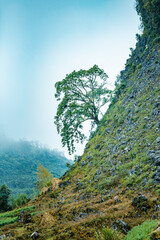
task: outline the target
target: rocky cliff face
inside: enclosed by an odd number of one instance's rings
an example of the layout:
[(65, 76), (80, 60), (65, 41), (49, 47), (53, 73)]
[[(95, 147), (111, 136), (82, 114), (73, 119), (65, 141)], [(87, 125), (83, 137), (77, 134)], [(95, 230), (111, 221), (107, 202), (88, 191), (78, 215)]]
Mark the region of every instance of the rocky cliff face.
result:
[(109, 190), (109, 187), (118, 186), (134, 187), (144, 189), (148, 189), (152, 187), (156, 187), (160, 182), (160, 127), (160, 81), (159, 74), (160, 70), (159, 59), (159, 48), (158, 44), (153, 46), (148, 46), (145, 41), (137, 43), (137, 47), (133, 52), (131, 58), (127, 61), (125, 70), (120, 73), (121, 82), (117, 87), (116, 94), (112, 103), (101, 123), (101, 125), (95, 135), (87, 145), (81, 160), (76, 163), (73, 168), (71, 173), (71, 178), (78, 173), (80, 177), (80, 181), (85, 188), (90, 189), (94, 186), (94, 191), (104, 191)]
[[(127, 60), (125, 69), (120, 74), (120, 80), (117, 84), (114, 97), (111, 104), (93, 137), (87, 144), (83, 155), (79, 157), (73, 167), (63, 177), (57, 197), (57, 210), (60, 215), (60, 222), (68, 227), (66, 231), (66, 238), (70, 239), (72, 234), (77, 239), (93, 239), (93, 231), (96, 227), (101, 228), (103, 224), (107, 225), (120, 231), (122, 235), (132, 227), (150, 218), (159, 218), (159, 198), (158, 193), (160, 185), (160, 77), (159, 75), (160, 71), (159, 56), (160, 58), (159, 40), (158, 35), (150, 37), (149, 30), (141, 36), (137, 35), (138, 43), (137, 41), (136, 49), (132, 51), (130, 58)], [(61, 226), (60, 230), (56, 239), (62, 239), (61, 232), (65, 229)], [(120, 225), (127, 224), (125, 229)]]

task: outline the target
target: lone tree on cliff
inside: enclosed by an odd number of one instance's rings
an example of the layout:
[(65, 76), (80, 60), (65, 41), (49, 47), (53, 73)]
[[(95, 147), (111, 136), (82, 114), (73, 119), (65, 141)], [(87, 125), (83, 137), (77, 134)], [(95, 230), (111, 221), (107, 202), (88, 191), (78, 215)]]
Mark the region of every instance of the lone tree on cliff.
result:
[(79, 142), (83, 143), (84, 139), (87, 137), (82, 133), (83, 123), (88, 120), (92, 120), (92, 124), (98, 125), (99, 121), (99, 116), (101, 112), (101, 108), (110, 100), (111, 94), (111, 90), (106, 89), (108, 75), (96, 65), (95, 65), (88, 70), (84, 70), (74, 71), (68, 75), (61, 81), (60, 81), (55, 84), (56, 92), (55, 96), (58, 102), (60, 100), (55, 118), (55, 125), (56, 123), (58, 133), (62, 136), (62, 142), (63, 146), (67, 145), (68, 150), (70, 154), (74, 153), (75, 149), (74, 143)]

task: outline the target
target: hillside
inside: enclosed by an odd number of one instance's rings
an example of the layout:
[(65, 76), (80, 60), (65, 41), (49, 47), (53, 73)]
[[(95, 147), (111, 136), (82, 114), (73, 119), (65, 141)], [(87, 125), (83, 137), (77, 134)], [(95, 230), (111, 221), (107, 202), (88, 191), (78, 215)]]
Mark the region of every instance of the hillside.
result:
[[(17, 218), (12, 225), (7, 225), (4, 221), (11, 221), (11, 216), (17, 217), (16, 212), (6, 213), (9, 219), (6, 220), (6, 216), (0, 214), (0, 225), (6, 225), (1, 227), (0, 235), (11, 236), (11, 239), (28, 239), (63, 240), (96, 240), (95, 233), (101, 235), (102, 228), (107, 227), (118, 231), (118, 236), (113, 239), (136, 240), (153, 240), (160, 239), (160, 231), (158, 228), (160, 208), (160, 75), (160, 58), (159, 15), (158, 1), (137, 0), (137, 10), (141, 17), (144, 28), (143, 35), (137, 35), (137, 42), (135, 50), (132, 50), (130, 58), (127, 60), (125, 68), (120, 74), (119, 80), (116, 84), (115, 95), (110, 106), (100, 124), (90, 140), (85, 147), (84, 154), (78, 158), (74, 165), (61, 177), (62, 181), (57, 190), (53, 192), (49, 189), (46, 193), (41, 194), (29, 203), (29, 207), (33, 209), (32, 205), (34, 205), (34, 212), (29, 221), (22, 221), (17, 223)], [(98, 239), (108, 239), (99, 237)]]
[(11, 190), (13, 195), (20, 193), (24, 193), (28, 195), (32, 195), (34, 191), (35, 185), (37, 178), (37, 167), (40, 162), (44, 167), (48, 168), (53, 175), (58, 178), (62, 176), (67, 169), (66, 164), (70, 162), (59, 152), (45, 148), (40, 146), (36, 143), (23, 140), (17, 141), (9, 140), (4, 137), (0, 139), (0, 185), (5, 183)]

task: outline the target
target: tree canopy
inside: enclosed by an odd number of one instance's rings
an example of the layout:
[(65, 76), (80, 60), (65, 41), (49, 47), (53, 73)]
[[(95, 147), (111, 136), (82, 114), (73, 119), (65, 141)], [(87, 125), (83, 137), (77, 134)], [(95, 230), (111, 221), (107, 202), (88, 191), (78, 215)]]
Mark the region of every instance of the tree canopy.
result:
[(38, 181), (36, 182), (37, 190), (40, 191), (43, 187), (47, 187), (47, 186), (51, 185), (51, 182), (53, 178), (53, 175), (49, 172), (47, 168), (44, 168), (40, 163), (39, 166), (37, 168), (37, 173)]
[(62, 81), (60, 81), (55, 84), (56, 92), (55, 96), (58, 102), (60, 100), (55, 118), (55, 125), (56, 123), (58, 133), (62, 136), (62, 144), (63, 146), (67, 145), (68, 150), (70, 154), (74, 153), (75, 149), (74, 143), (79, 142), (83, 143), (85, 136), (82, 132), (83, 124), (86, 120), (91, 120), (93, 124), (98, 124), (100, 120), (99, 117), (100, 117), (101, 109), (110, 99), (111, 95), (111, 91), (106, 88), (108, 75), (96, 65), (95, 65), (88, 70), (84, 70), (74, 71), (66, 76)]
[(0, 191), (0, 212), (3, 211), (7, 211), (9, 207), (9, 206), (8, 202), (11, 191), (10, 190), (4, 183), (2, 186), (1, 184)]
[(144, 33), (149, 32), (150, 37), (160, 36), (159, 35), (160, 31), (160, 7), (159, 0), (136, 0), (136, 8), (137, 12), (140, 16), (142, 24), (142, 25), (144, 28)]
[(35, 181), (37, 181), (37, 167), (39, 163), (48, 169), (53, 173), (54, 177), (58, 178), (62, 176), (68, 168), (66, 167), (66, 163), (72, 163), (72, 161), (66, 158), (59, 152), (55, 150), (47, 149), (49, 148), (44, 147), (38, 143), (24, 140), (15, 141), (10, 139), (5, 138), (0, 136), (0, 185), (5, 184), (12, 190), (11, 195), (16, 196), (20, 194), (27, 194), (27, 197), (31, 197), (34, 193), (35, 185)]

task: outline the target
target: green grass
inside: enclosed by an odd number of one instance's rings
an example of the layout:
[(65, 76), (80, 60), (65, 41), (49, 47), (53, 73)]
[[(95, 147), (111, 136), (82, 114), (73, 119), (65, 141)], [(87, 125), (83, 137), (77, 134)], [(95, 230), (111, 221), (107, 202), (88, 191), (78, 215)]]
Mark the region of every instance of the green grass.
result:
[(0, 213), (0, 219), (8, 217), (13, 217), (17, 216), (17, 214), (21, 212), (23, 210), (27, 211), (28, 212), (33, 212), (34, 208), (34, 206), (29, 206), (31, 207), (25, 207), (21, 208), (11, 211), (3, 213)]
[(149, 240), (150, 238), (150, 233), (154, 230), (158, 223), (158, 221), (156, 220), (148, 220), (146, 221), (142, 224), (135, 227), (127, 234), (123, 240)]
[(35, 215), (39, 212), (35, 212), (34, 210), (34, 206), (29, 206), (31, 207), (25, 207), (21, 208), (11, 211), (3, 213), (0, 213), (0, 226), (2, 226), (17, 222), (18, 216), (19, 213), (23, 210), (27, 211), (27, 212), (31, 213), (31, 216)]
[(95, 234), (96, 239), (99, 240), (120, 240), (120, 239), (117, 232), (116, 232), (111, 229), (107, 228), (103, 228), (101, 233), (97, 232)]
[(1, 220), (0, 221), (0, 226), (8, 225), (9, 224), (16, 222), (18, 217), (8, 217), (10, 218), (5, 218)]

